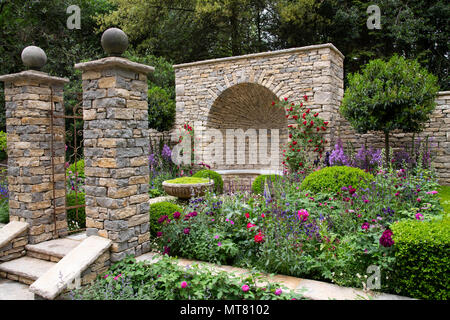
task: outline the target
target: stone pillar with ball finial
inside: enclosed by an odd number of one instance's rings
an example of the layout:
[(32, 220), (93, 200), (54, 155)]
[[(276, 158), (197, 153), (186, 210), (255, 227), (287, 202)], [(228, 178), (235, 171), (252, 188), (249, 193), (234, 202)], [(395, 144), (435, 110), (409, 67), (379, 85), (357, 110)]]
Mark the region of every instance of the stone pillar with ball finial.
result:
[(22, 221), (29, 224), (28, 243), (34, 244), (62, 236), (67, 234), (67, 224), (65, 208), (65, 146), (64, 135), (65, 125), (63, 117), (57, 119), (51, 116), (64, 115), (63, 92), (63, 87), (69, 80), (65, 78), (55, 77), (40, 71), (47, 61), (47, 56), (41, 48), (34, 46), (28, 46), (22, 52), (22, 60), (28, 70), (17, 73), (0, 76), (5, 85), (6, 128), (7, 134), (8, 175), (9, 207), (10, 221)]
[(121, 56), (128, 47), (128, 38), (121, 29), (111, 28), (102, 33), (101, 44), (108, 56), (102, 59), (76, 64), (74, 68), (82, 70), (85, 174), (86, 219), (87, 235), (99, 235), (110, 239), (113, 243), (111, 249), (111, 261), (119, 261), (129, 254), (137, 256), (149, 251), (150, 240), (149, 225), (149, 198), (148, 194), (149, 172), (149, 137), (148, 132), (147, 73), (154, 71), (153, 67), (133, 62)]

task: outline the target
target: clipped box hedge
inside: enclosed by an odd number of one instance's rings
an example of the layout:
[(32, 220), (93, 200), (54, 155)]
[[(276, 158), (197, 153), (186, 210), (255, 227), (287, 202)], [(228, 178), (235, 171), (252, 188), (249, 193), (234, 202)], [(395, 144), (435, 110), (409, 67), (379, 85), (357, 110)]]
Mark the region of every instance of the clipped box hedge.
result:
[(395, 251), (396, 263), (393, 274), (393, 289), (399, 294), (420, 299), (442, 300), (446, 300), (450, 298), (450, 261), (449, 257), (450, 251), (450, 215), (443, 218), (437, 218), (431, 221), (416, 221), (412, 220), (399, 222), (392, 225), (393, 239), (395, 242)]

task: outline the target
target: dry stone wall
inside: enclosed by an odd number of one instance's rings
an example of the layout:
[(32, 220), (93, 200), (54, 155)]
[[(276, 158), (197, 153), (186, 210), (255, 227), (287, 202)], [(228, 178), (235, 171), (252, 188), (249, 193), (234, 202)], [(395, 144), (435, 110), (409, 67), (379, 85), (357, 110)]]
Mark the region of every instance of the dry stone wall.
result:
[[(280, 143), (287, 142), (286, 122), (283, 110), (270, 109), (272, 101), (287, 98), (293, 102), (301, 102), (305, 94), (308, 98), (307, 106), (315, 112), (320, 112), (322, 118), (332, 123), (336, 118), (336, 112), (343, 95), (343, 55), (331, 43), (298, 48), (190, 63), (174, 66), (176, 78), (176, 128), (180, 128), (185, 123), (192, 124), (199, 135), (209, 128), (224, 130), (230, 128), (280, 129)], [(226, 158), (222, 164), (210, 164), (213, 169), (281, 169), (279, 163), (274, 165), (249, 164), (249, 148), (247, 144), (246, 150), (235, 150), (246, 153), (246, 165), (226, 164)], [(210, 142), (202, 140), (197, 151), (203, 157)], [(326, 134), (325, 139), (330, 138), (333, 134), (332, 130)], [(174, 134), (174, 141), (179, 137)], [(262, 144), (258, 147), (267, 147)]]
[[(300, 102), (305, 94), (308, 98), (307, 106), (314, 112), (320, 112), (320, 116), (331, 124), (324, 137), (326, 141), (325, 150), (331, 150), (339, 137), (345, 143), (351, 143), (357, 148), (363, 143), (378, 148), (384, 148), (384, 136), (374, 132), (366, 134), (357, 134), (340, 114), (339, 109), (343, 96), (343, 56), (331, 43), (277, 51), (188, 63), (174, 66), (176, 78), (176, 124), (172, 132), (172, 141), (177, 141), (179, 137), (179, 129), (186, 123), (190, 123), (199, 135), (207, 129), (213, 128), (221, 130), (224, 138), (224, 162), (220, 164), (208, 163), (215, 170), (246, 169), (280, 169), (273, 166), (249, 163), (250, 155), (249, 138), (245, 148), (237, 149), (235, 144), (235, 155), (245, 153), (245, 164), (226, 163), (225, 129), (229, 128), (246, 130), (250, 128), (280, 128), (281, 151), (287, 140), (282, 110), (269, 109), (272, 101), (287, 98), (293, 102)], [(450, 92), (439, 92), (436, 100), (437, 106), (423, 132), (416, 136), (422, 139), (430, 138), (434, 145), (434, 164), (441, 184), (450, 185)], [(412, 134), (396, 132), (390, 137), (393, 148), (397, 149), (411, 143)], [(199, 143), (196, 152), (204, 158), (210, 142), (204, 140)], [(270, 143), (270, 138), (266, 145), (258, 142), (258, 147), (267, 148)]]

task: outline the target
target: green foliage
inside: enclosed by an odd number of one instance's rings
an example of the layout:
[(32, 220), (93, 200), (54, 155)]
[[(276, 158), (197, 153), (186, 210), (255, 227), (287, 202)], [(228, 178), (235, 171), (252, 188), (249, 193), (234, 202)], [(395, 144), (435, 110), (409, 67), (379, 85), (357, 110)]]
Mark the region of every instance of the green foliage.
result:
[(267, 175), (269, 174), (263, 174), (265, 175), (260, 175), (256, 178), (255, 179), (252, 184), (252, 189), (253, 193), (262, 195), (264, 192), (265, 184), (267, 179), (269, 179), (273, 182), (277, 181), (276, 180), (281, 178), (281, 176), (279, 175), (273, 174)]
[(439, 190), (440, 200), (442, 207), (444, 208), (444, 212), (450, 214), (450, 186), (441, 186), (437, 189)]
[(407, 60), (402, 57), (395, 55), (387, 62), (380, 59), (373, 60), (363, 67), (361, 73), (349, 74), (349, 86), (346, 91), (340, 110), (344, 116), (360, 134), (372, 130), (388, 132), (398, 129), (408, 132), (420, 132), (425, 124), (435, 107), (434, 99), (439, 88), (437, 84), (437, 78), (419, 65), (417, 61)]
[[(254, 272), (238, 275), (231, 272), (217, 271), (204, 264), (193, 264), (186, 268), (178, 265), (175, 259), (164, 256), (156, 263), (136, 262), (133, 257), (129, 256), (115, 264), (108, 270), (106, 275), (102, 275), (90, 286), (70, 292), (69, 296), (73, 299), (92, 300), (221, 300), (279, 300), (302, 299), (302, 295), (297, 292), (291, 292), (283, 285), (276, 283), (270, 283), (264, 280), (261, 274)], [(248, 285), (249, 289), (246, 293), (242, 289), (242, 285)], [(274, 293), (277, 289), (282, 289), (280, 296)], [(256, 286), (257, 282), (265, 287)], [(181, 286), (185, 281), (186, 287)]]
[(171, 220), (174, 212), (181, 212), (182, 208), (176, 204), (169, 202), (165, 201), (156, 203), (150, 205), (149, 209), (150, 221), (150, 231), (152, 236), (156, 236), (156, 233), (161, 230), (161, 226), (158, 222), (158, 219), (162, 216), (167, 215)]
[(450, 296), (450, 282), (448, 278), (450, 262), (449, 256), (450, 244), (450, 216), (433, 219), (432, 221), (403, 221), (393, 224), (391, 227), (394, 234), (396, 263), (392, 280), (393, 288), (400, 294), (422, 299), (448, 300)]
[(194, 174), (193, 177), (208, 178), (214, 180), (214, 189), (217, 194), (219, 194), (223, 192), (223, 181), (222, 176), (218, 173), (212, 170), (204, 169), (202, 169)]
[[(67, 219), (69, 231), (74, 230), (81, 229), (86, 227), (86, 220), (85, 207), (83, 206), (82, 207), (69, 209), (67, 211)], [(66, 196), (66, 205), (67, 207), (80, 205), (85, 205), (85, 193), (81, 192), (76, 193), (74, 192), (69, 192)]]
[(175, 122), (175, 102), (166, 89), (161, 88), (157, 86), (153, 86), (148, 90), (149, 122), (149, 127), (157, 130), (161, 132), (170, 130)]
[(325, 192), (336, 194), (341, 191), (341, 188), (351, 186), (357, 189), (363, 187), (367, 187), (370, 182), (374, 180), (374, 177), (370, 174), (358, 168), (343, 166), (334, 166), (332, 167), (327, 167), (316, 171), (307, 176), (303, 181), (301, 185), (301, 190), (308, 190), (314, 193)]
[(84, 168), (85, 166), (84, 159), (80, 159), (75, 163), (70, 164), (70, 165), (66, 170), (67, 177), (68, 176), (72, 174), (76, 174), (74, 173), (77, 172), (78, 176), (82, 178), (85, 178)]
[(1, 223), (5, 224), (9, 222), (9, 202), (6, 200), (0, 200), (0, 223)]
[(2, 131), (0, 131), (0, 160), (3, 160), (7, 158), (7, 136), (6, 132)]

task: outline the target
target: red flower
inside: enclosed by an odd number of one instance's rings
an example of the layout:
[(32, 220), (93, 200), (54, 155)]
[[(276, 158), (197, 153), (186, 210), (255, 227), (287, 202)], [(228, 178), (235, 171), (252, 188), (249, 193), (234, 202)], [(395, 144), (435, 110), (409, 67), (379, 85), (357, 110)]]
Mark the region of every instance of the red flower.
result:
[(293, 145), (296, 145), (297, 143), (297, 141), (293, 141)]
[(312, 126), (314, 125), (314, 121), (312, 119), (310, 122), (311, 127)]
[(254, 240), (256, 243), (260, 243), (264, 241), (264, 235), (260, 234), (262, 233), (260, 231), (258, 234), (254, 236)]
[(314, 117), (317, 117), (318, 115), (318, 113), (316, 113), (315, 112)]
[(305, 125), (307, 125), (307, 121), (306, 120), (302, 123)]
[(302, 118), (305, 119), (306, 115), (306, 113), (303, 113)]
[(305, 101), (308, 101), (308, 97), (309, 96), (305, 95), (303, 97)]
[(245, 217), (248, 218), (249, 218), (249, 213), (245, 213)]
[(274, 100), (272, 103), (272, 106), (276, 105), (275, 104)]
[(324, 121), (324, 125), (327, 125), (329, 122), (328, 121)]
[(326, 129), (326, 128), (322, 126), (321, 128), (324, 132)]
[(308, 114), (310, 111), (310, 109), (307, 109), (306, 113)]
[(253, 223), (249, 223), (248, 222), (247, 227), (248, 230), (256, 226), (257, 225), (251, 224)]
[(285, 101), (289, 100), (287, 99), (289, 98), (284, 98)]

